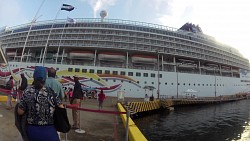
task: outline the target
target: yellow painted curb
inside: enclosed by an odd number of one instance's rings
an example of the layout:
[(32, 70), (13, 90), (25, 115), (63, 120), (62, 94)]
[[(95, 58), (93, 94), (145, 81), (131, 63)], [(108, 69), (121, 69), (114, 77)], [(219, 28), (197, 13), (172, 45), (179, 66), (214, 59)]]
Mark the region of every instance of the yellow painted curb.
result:
[[(7, 96), (0, 96), (0, 102), (5, 102), (9, 99), (8, 98)], [(12, 101), (14, 101), (16, 100), (12, 98)]]
[[(129, 118), (129, 141), (147, 141), (147, 140), (144, 135), (143, 135), (139, 129), (135, 124), (131, 118)], [(117, 106), (118, 106), (118, 110), (121, 112), (126, 112), (126, 111), (120, 103), (118, 103)], [(121, 114), (121, 117), (124, 125), (126, 128), (126, 114)]]

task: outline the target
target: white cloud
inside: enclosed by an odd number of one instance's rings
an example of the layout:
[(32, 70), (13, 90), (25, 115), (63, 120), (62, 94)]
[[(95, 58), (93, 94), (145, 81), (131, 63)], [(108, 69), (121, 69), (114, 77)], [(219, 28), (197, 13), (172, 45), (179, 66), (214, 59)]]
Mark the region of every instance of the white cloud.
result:
[[(21, 8), (17, 1), (18, 0), (1, 0), (0, 9), (0, 27), (3, 26), (12, 26), (17, 24), (16, 22), (18, 21), (18, 23), (23, 23), (21, 22), (27, 21), (24, 17), (22, 13)], [(16, 20), (17, 18), (18, 20)]]
[(87, 1), (89, 3), (93, 10), (94, 16), (93, 14), (94, 18), (96, 18), (98, 10), (99, 11), (104, 10), (110, 6), (116, 5), (115, 4), (116, 0), (79, 0), (85, 2)]
[(250, 41), (250, 36), (247, 34), (250, 33), (250, 19), (247, 17), (250, 17), (250, 3), (246, 0), (237, 0), (239, 1), (231, 0), (190, 0), (188, 1), (176, 0), (169, 4), (171, 10), (172, 9), (171, 13), (158, 13), (155, 20), (161, 24), (169, 26), (178, 28), (182, 25), (187, 22), (191, 22), (195, 24), (199, 24), (202, 29), (204, 33), (215, 37), (222, 42), (231, 46), (238, 49), (244, 56), (250, 59), (250, 52), (246, 51), (250, 46), (249, 39)]

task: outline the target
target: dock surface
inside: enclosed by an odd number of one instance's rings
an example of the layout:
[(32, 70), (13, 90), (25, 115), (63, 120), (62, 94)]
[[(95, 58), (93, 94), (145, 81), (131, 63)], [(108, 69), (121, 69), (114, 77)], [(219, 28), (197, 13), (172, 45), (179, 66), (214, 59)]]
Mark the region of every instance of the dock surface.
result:
[[(81, 111), (81, 128), (87, 132), (83, 134), (76, 133), (75, 130), (70, 130), (70, 131), (67, 135), (67, 137), (68, 141), (83, 141), (81, 140), (88, 141), (121, 141), (125, 140), (125, 129), (121, 120), (120, 115), (108, 114), (100, 113), (96, 113), (84, 111)], [(14, 124), (14, 110), (7, 110), (5, 104), (7, 102), (0, 102), (0, 141), (13, 141), (18, 140), (19, 133), (17, 129)], [(117, 109), (116, 102), (117, 102), (116, 98), (108, 97), (104, 103), (104, 104), (103, 110), (114, 111), (118, 111)], [(82, 101), (82, 107), (85, 108), (89, 109), (98, 110), (98, 101), (95, 99), (87, 99)], [(67, 112), (69, 120), (71, 124), (73, 123), (72, 118), (72, 113), (71, 109), (67, 109)], [(61, 140), (65, 140), (65, 134), (60, 133)], [(68, 102), (64, 103), (68, 105)], [(13, 104), (15, 105), (15, 101)]]

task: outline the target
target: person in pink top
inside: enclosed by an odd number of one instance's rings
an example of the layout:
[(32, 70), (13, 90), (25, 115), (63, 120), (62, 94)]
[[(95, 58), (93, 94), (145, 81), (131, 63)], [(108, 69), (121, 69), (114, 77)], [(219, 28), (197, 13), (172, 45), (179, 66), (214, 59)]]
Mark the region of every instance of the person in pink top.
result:
[(103, 107), (103, 102), (106, 97), (104, 93), (103, 94), (103, 90), (101, 90), (101, 91), (98, 95), (99, 106), (99, 110), (101, 110)]
[(73, 93), (73, 89), (71, 88), (69, 88), (69, 92), (68, 93), (70, 104), (72, 104)]

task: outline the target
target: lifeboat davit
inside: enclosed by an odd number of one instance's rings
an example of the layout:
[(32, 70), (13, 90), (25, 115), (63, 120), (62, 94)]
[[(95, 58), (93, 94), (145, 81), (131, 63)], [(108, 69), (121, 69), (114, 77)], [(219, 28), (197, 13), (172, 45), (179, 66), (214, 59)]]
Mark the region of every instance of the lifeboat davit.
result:
[(98, 54), (98, 59), (101, 60), (105, 60), (120, 61), (125, 61), (126, 57), (124, 54), (111, 52), (103, 52)]
[(153, 56), (138, 55), (133, 55), (132, 58), (132, 62), (135, 63), (157, 63), (157, 57)]
[(9, 56), (16, 56), (16, 52), (7, 52), (6, 55)]
[(72, 51), (69, 53), (69, 57), (72, 58), (79, 59), (77, 58), (81, 59), (83, 58), (86, 59), (93, 59), (94, 57), (94, 53), (89, 51)]

